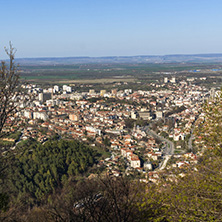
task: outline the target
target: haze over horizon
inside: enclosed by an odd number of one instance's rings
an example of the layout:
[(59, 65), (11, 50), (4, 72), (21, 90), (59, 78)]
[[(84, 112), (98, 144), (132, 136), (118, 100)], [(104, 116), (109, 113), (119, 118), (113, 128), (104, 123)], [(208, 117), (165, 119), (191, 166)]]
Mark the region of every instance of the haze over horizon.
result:
[[(107, 55), (103, 56), (50, 56), (44, 57), (46, 56), (32, 57), (16, 57), (15, 60), (38, 59), (36, 60), (41, 59), (62, 59), (69, 58), (73, 59), (78, 58), (87, 58), (91, 59), (108, 58), (121, 58), (141, 57), (163, 57), (186, 56), (198, 56), (202, 57), (207, 56), (217, 57), (222, 57), (222, 53), (200, 53), (186, 54), (182, 54), (176, 53), (178, 54), (174, 54), (158, 55), (125, 55), (117, 56), (113, 55), (111, 56)], [(8, 60), (8, 58), (5, 59)]]
[(12, 41), (14, 47), (18, 50), (16, 54), (16, 58), (70, 57), (80, 57), (84, 56), (95, 57), (118, 56), (157, 55), (194, 54), (201, 54), (222, 53), (222, 30), (220, 29), (222, 22), (222, 1), (218, 0), (189, 0), (185, 1), (171, 0), (159, 0), (155, 1), (139, 0), (106, 1), (98, 0), (93, 1), (87, 0), (78, 1), (64, 0), (66, 1), (50, 0), (46, 1), (40, 0), (28, 1), (22, 0), (20, 1), (12, 0), (10, 1), (1, 1), (1, 6), (2, 10), (0, 16), (2, 22), (0, 40), (0, 59), (7, 58), (4, 51), (4, 46), (8, 46), (9, 41)]

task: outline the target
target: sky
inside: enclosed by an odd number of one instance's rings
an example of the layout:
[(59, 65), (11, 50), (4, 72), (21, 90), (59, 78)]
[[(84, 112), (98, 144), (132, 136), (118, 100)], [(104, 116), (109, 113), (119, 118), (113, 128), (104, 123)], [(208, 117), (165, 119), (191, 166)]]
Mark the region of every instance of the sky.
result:
[(4, 47), (9, 45), (9, 40), (17, 50), (16, 58), (43, 57), (64, 57), (87, 56), (97, 57), (102, 56), (123, 56), (146, 55), (185, 54), (210, 53), (222, 53), (222, 0), (0, 0), (0, 59), (6, 58)]

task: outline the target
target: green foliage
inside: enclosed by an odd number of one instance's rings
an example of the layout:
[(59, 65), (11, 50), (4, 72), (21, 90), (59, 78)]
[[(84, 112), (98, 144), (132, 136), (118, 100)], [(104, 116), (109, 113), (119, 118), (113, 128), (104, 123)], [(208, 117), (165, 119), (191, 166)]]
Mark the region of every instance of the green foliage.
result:
[(222, 213), (222, 191), (222, 178), (220, 173), (222, 165), (221, 163), (222, 159), (220, 158), (214, 157), (210, 154), (211, 158), (209, 161), (209, 156), (204, 160), (197, 167), (198, 171), (189, 170), (184, 178), (178, 178), (176, 184), (171, 184), (168, 191), (165, 193), (168, 197), (167, 196), (166, 204), (170, 207), (168, 212), (173, 221), (222, 221), (221, 211)]
[(182, 107), (176, 107), (172, 110), (166, 113), (165, 116), (166, 117), (167, 117), (173, 114), (178, 113), (179, 113), (185, 110), (187, 108), (184, 106), (180, 106)]
[(146, 126), (148, 125), (148, 121), (141, 119), (133, 120), (135, 119), (124, 119), (126, 127), (130, 129), (132, 129), (134, 126), (134, 124), (141, 126), (141, 127)]
[(6, 185), (15, 198), (18, 194), (22, 196), (29, 193), (32, 198), (38, 202), (45, 199), (46, 195), (50, 194), (58, 187), (62, 186), (68, 179), (68, 177), (73, 177), (84, 173), (95, 162), (96, 152), (86, 145), (78, 141), (72, 140), (73, 141), (62, 140), (56, 141), (50, 140), (43, 145), (30, 138), (29, 142), (24, 142), (20, 147), (20, 151), (15, 156), (12, 163), (7, 170), (9, 181)]
[(107, 136), (106, 136), (103, 141), (104, 145), (106, 146), (110, 146), (111, 145), (110, 140)]
[(218, 154), (216, 155), (222, 155), (222, 98), (218, 96), (215, 100), (205, 104), (204, 110), (205, 112), (205, 118), (203, 122), (200, 125), (197, 131), (196, 130), (196, 134), (202, 137), (204, 142), (205, 148), (212, 149)]
[(167, 138), (168, 137), (168, 133), (167, 133), (164, 131), (163, 130), (160, 134), (162, 137)]
[(124, 119), (126, 127), (130, 129), (133, 128), (135, 120), (131, 119)]
[[(39, 214), (42, 215), (41, 221), (69, 221), (84, 222), (82, 221), (93, 222), (105, 221), (114, 222), (131, 222), (164, 221), (164, 208), (162, 203), (162, 199), (153, 199), (152, 191), (150, 192), (149, 201), (147, 204), (138, 205), (147, 197), (144, 197), (144, 193), (147, 187), (144, 184), (130, 180), (125, 177), (120, 177), (116, 178), (110, 177), (105, 177), (103, 178), (98, 178), (94, 180), (82, 180), (75, 184), (70, 184), (70, 186), (66, 188), (66, 191), (56, 196), (52, 202), (43, 208), (38, 208)], [(36, 209), (28, 212), (28, 220), (29, 222), (31, 216), (35, 222), (38, 217), (35, 213)]]
[(185, 177), (181, 178), (177, 175), (176, 183), (174, 182), (170, 185), (168, 190), (164, 193), (168, 196), (166, 203), (169, 207), (169, 216), (172, 221), (222, 221), (222, 177), (221, 173), (222, 163), (222, 111), (222, 102), (221, 97), (216, 98), (216, 99), (205, 104), (203, 111), (204, 115), (204, 120), (200, 121), (195, 131), (196, 137), (197, 138), (202, 140), (198, 147), (199, 151), (202, 155), (199, 159), (199, 164), (194, 167), (196, 168), (187, 168), (185, 172)]
[(9, 200), (9, 196), (5, 193), (0, 193), (0, 214), (1, 212), (1, 211), (5, 211), (8, 207)]
[(8, 138), (15, 139), (16, 141), (19, 140), (20, 136), (21, 136), (21, 132), (20, 131), (16, 131), (18, 132), (13, 133), (8, 136)]
[[(163, 174), (159, 182), (153, 190), (149, 190), (146, 194), (147, 198), (144, 198), (144, 202), (140, 206), (141, 208), (148, 205), (152, 199), (158, 200), (162, 205), (161, 209), (165, 221), (179, 221), (183, 222), (198, 221), (222, 221), (222, 175), (221, 173), (222, 165), (222, 102), (221, 97), (206, 104), (203, 110), (204, 118), (197, 121), (198, 123), (196, 130), (196, 139), (200, 139), (199, 146), (199, 153), (198, 164), (181, 169), (176, 170), (172, 170), (167, 174)], [(171, 163), (176, 161), (175, 157), (174, 159)]]

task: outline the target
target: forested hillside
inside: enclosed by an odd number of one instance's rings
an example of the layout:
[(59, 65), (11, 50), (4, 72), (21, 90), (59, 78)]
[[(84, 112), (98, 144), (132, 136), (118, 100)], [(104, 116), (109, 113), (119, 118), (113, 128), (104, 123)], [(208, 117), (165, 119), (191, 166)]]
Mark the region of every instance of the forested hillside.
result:
[(11, 199), (16, 201), (25, 196), (27, 201), (31, 204), (39, 204), (41, 201), (46, 199), (48, 195), (53, 193), (57, 189), (62, 187), (64, 183), (66, 183), (69, 178), (83, 174), (95, 161), (96, 156), (98, 155), (96, 151), (93, 150), (86, 145), (78, 141), (72, 140), (73, 141), (61, 140), (55, 140), (47, 141), (44, 145), (34, 140), (30, 139), (26, 141), (26, 142), (19, 146), (17, 151), (8, 159), (7, 168), (5, 172), (7, 179), (2, 187), (5, 190), (9, 191)]

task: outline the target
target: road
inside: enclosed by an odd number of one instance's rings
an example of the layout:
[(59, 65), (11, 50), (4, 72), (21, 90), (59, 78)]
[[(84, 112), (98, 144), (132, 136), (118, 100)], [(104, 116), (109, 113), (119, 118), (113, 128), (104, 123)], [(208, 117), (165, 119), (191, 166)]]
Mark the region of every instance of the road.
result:
[(171, 141), (157, 134), (152, 130), (150, 130), (148, 126), (147, 126), (142, 129), (148, 134), (159, 139), (164, 142), (166, 142), (167, 146), (165, 148), (163, 152), (163, 156), (164, 160), (162, 161), (160, 165), (156, 170), (163, 170), (166, 166), (168, 161), (174, 153), (174, 143)]
[(174, 143), (171, 141), (157, 134), (152, 130), (150, 130), (148, 126), (143, 129), (147, 132), (146, 133), (161, 140), (162, 141), (166, 142), (167, 144), (167, 145), (164, 151), (164, 156), (171, 155), (175, 154), (174, 153)]
[(156, 171), (165, 169), (166, 166), (168, 161), (171, 157), (171, 155), (166, 155), (165, 157), (164, 155), (164, 160), (162, 161), (160, 165), (156, 170)]

